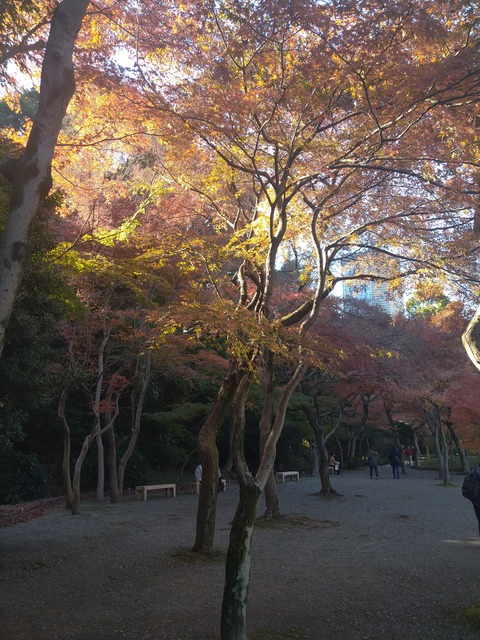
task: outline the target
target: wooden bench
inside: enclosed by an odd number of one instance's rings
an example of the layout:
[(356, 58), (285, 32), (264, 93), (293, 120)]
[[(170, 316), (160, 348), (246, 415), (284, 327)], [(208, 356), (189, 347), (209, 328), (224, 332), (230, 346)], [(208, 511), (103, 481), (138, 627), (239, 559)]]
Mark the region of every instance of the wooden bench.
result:
[(172, 497), (176, 497), (176, 484), (159, 484), (157, 485), (145, 485), (137, 486), (135, 492), (136, 492), (136, 496), (139, 500), (143, 495), (143, 500), (146, 501), (147, 499), (147, 493), (150, 491), (161, 490), (165, 490), (165, 497), (167, 497), (171, 494)]
[(284, 472), (276, 472), (276, 478), (277, 482), (281, 482), (284, 483), (286, 479), (290, 478), (292, 482), (293, 481), (299, 481), (299, 472), (297, 471), (286, 471)]

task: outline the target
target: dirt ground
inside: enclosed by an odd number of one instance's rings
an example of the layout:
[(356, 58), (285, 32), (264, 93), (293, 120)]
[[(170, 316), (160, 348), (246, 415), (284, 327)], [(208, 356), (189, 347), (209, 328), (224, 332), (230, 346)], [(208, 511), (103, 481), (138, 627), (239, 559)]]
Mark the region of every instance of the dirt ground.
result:
[[(382, 467), (380, 480), (370, 480), (368, 470), (347, 471), (331, 479), (343, 498), (326, 501), (313, 494), (320, 488), (317, 477), (278, 485), (283, 513), (291, 517), (278, 527), (258, 526), (255, 532), (248, 619), (250, 640), (384, 640), (416, 639), (443, 640), (475, 640), (480, 636), (466, 621), (466, 609), (480, 605), (480, 539), (472, 506), (460, 495), (462, 476), (453, 476), (453, 486), (442, 487), (433, 472), (411, 470), (400, 480), (393, 480), (389, 467)], [(129, 499), (120, 505), (86, 503), (74, 518), (57, 503), (30, 521), (0, 528), (0, 639), (5, 640), (218, 640), (225, 555), (238, 489), (229, 485), (227, 492), (219, 495), (215, 546), (224, 553), (209, 561), (192, 558), (188, 551), (194, 540), (197, 496), (180, 491), (175, 499), (151, 496), (146, 502)]]

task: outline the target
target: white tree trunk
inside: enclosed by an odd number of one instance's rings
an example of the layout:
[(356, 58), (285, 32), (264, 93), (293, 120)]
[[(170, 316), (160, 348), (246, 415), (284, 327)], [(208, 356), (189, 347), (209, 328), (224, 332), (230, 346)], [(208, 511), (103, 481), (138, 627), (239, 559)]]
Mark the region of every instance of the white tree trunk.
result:
[(80, 28), (90, 2), (86, 0), (63, 0), (57, 7), (53, 15), (42, 68), (39, 106), (25, 150), (20, 158), (1, 160), (0, 172), (12, 182), (11, 200), (0, 251), (0, 355), (3, 349), (6, 330), (29, 256), (31, 228), (41, 200), (47, 195), (51, 187), (51, 164), (59, 132), (69, 103), (75, 89), (73, 62), (73, 48)]
[(480, 369), (480, 305), (476, 311), (473, 317), (470, 321), (462, 337), (462, 342), (467, 354), (477, 369)]

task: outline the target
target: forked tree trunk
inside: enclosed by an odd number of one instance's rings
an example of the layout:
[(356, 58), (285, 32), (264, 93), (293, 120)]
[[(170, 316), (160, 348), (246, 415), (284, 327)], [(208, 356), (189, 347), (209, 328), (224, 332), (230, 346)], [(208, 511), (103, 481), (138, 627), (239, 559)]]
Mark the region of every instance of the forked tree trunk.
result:
[(81, 492), (81, 472), (83, 464), (91, 444), (97, 437), (102, 435), (106, 431), (110, 429), (117, 418), (119, 413), (119, 397), (121, 392), (117, 391), (115, 395), (115, 411), (105, 427), (99, 431), (100, 427), (100, 422), (97, 420), (94, 421), (94, 425), (92, 431), (85, 439), (75, 465), (73, 481), (73, 492), (72, 515), (78, 515), (79, 513), (80, 498)]
[(359, 425), (355, 434), (351, 441), (351, 445), (349, 451), (349, 461), (353, 462), (356, 455), (356, 449), (357, 443), (360, 437), (365, 433), (367, 421), (369, 416), (369, 406), (370, 398), (367, 394), (361, 397), (362, 403), (362, 416)]
[[(339, 426), (341, 421), (342, 411), (338, 408), (332, 411), (325, 412), (321, 412), (319, 399), (318, 395), (313, 395), (313, 406), (309, 405), (305, 405), (303, 409), (309, 424), (314, 434), (316, 447), (316, 454), (318, 461), (318, 474), (320, 478), (321, 488), (318, 495), (323, 496), (329, 496), (337, 494), (331, 484), (329, 476), (329, 466), (330, 456), (327, 447), (327, 440), (331, 438)], [(328, 415), (331, 417), (337, 413), (338, 415), (335, 424), (326, 436), (322, 427), (322, 423)]]
[(261, 489), (250, 474), (244, 456), (245, 404), (247, 396), (251, 383), (251, 376), (245, 376), (238, 386), (233, 405), (233, 449), (232, 454), (234, 467), (238, 478), (240, 489), (239, 500), (230, 533), (230, 538), (226, 564), (224, 591), (221, 621), (221, 640), (246, 640), (247, 636), (246, 625), (246, 610), (250, 576), (252, 539), (257, 510), (261, 494)]
[(276, 446), (283, 427), (287, 407), (293, 392), (306, 371), (306, 366), (300, 364), (289, 382), (284, 387), (279, 401), (275, 419), (263, 452), (255, 479), (252, 478), (245, 461), (243, 448), (245, 419), (245, 401), (251, 381), (247, 374), (238, 387), (233, 406), (234, 435), (233, 442), (233, 461), (240, 487), (240, 497), (231, 531), (227, 558), (221, 622), (221, 640), (248, 640), (246, 616), (250, 575), (252, 538), (255, 519), (260, 497), (273, 468)]

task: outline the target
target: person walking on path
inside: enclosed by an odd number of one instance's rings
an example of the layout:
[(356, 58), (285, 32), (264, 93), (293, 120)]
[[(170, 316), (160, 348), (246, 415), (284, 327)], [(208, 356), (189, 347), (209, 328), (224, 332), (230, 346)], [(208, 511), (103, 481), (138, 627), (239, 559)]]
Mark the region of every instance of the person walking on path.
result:
[(373, 479), (373, 473), (375, 470), (375, 476), (377, 480), (379, 477), (378, 470), (378, 466), (379, 456), (378, 452), (372, 448), (371, 448), (369, 452), (367, 457), (368, 463), (370, 470), (370, 478)]
[(394, 445), (390, 450), (388, 455), (392, 469), (393, 477), (395, 479), (400, 479), (401, 461), (401, 450)]
[(465, 479), (462, 488), (462, 494), (472, 502), (479, 527), (479, 536), (480, 534), (480, 460), (478, 466), (471, 471), (469, 475)]

